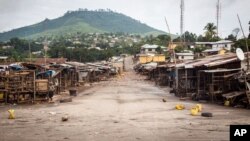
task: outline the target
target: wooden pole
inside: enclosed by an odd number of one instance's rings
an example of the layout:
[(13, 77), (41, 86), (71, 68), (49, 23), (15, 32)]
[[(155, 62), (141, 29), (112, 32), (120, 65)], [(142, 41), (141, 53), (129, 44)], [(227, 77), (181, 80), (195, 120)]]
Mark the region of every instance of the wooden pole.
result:
[(29, 42), (29, 60), (31, 64), (31, 52), (30, 41)]
[(212, 88), (213, 86), (212, 93), (211, 92), (212, 95), (212, 103), (214, 103), (214, 73), (212, 73)]
[[(172, 47), (172, 41), (170, 29), (166, 18), (165, 16), (165, 21), (167, 26), (170, 38), (170, 40), (169, 47), (170, 45), (169, 49), (171, 49)], [(173, 53), (175, 66), (176, 68), (176, 61), (175, 50), (173, 49)]]
[(200, 83), (200, 71), (198, 71), (198, 75), (197, 86), (197, 96), (199, 96)]
[(34, 83), (33, 81), (34, 89), (34, 94), (33, 92), (34, 96), (34, 102), (36, 98), (36, 81), (35, 83), (36, 80), (35, 71), (33, 71), (34, 74), (33, 75), (34, 79), (33, 77)]
[(188, 84), (187, 77), (187, 69), (185, 69), (185, 75), (186, 85), (185, 83), (186, 94), (187, 96), (187, 88)]

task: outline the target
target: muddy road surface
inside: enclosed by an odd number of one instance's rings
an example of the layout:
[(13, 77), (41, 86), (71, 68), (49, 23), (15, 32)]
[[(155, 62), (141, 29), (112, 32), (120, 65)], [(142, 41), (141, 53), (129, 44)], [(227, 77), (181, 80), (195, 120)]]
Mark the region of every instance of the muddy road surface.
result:
[[(245, 109), (239, 109), (211, 104), (202, 104), (204, 108), (203, 111), (212, 112), (214, 117), (190, 116), (190, 108), (198, 103), (194, 101), (181, 101), (176, 97), (169, 93), (168, 87), (160, 87), (151, 82), (145, 81), (143, 76), (137, 75), (132, 69), (132, 62), (131, 58), (126, 58), (126, 71), (123, 76), (115, 78), (95, 84), (95, 86), (80, 93), (77, 97), (73, 98), (73, 102), (65, 103), (42, 104), (28, 105), (9, 105), (0, 106), (0, 141), (65, 141), (69, 140), (78, 141), (159, 141), (214, 141), (229, 140), (229, 124), (250, 124), (250, 111)], [(16, 119), (12, 120), (8, 119), (8, 114), (7, 110), (11, 108), (15, 110)], [(175, 105), (180, 103), (185, 105), (186, 109), (182, 110), (175, 110)], [(68, 121), (62, 122), (64, 116), (68, 116)], [(161, 101), (164, 98), (166, 102)]]

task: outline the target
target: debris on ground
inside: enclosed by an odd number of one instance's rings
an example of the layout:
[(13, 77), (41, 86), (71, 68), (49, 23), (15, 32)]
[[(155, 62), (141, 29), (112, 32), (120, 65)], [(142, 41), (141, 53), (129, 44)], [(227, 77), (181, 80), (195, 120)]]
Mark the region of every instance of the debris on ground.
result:
[(56, 112), (49, 112), (50, 115), (56, 115)]
[(236, 105), (235, 104), (234, 108), (244, 108), (246, 106), (242, 105), (238, 105), (240, 104)]
[(212, 117), (213, 116), (212, 113), (208, 112), (205, 112), (201, 113), (201, 116), (206, 117)]
[(182, 104), (178, 104), (174, 107), (178, 110), (182, 110), (185, 109), (185, 106)]
[(224, 106), (230, 106), (230, 102), (231, 101), (227, 100), (224, 102)]
[(194, 116), (198, 115), (198, 108), (197, 107), (193, 107), (192, 109), (191, 107), (191, 115)]
[(77, 96), (77, 89), (73, 88), (71, 89), (69, 89), (70, 96)]
[(69, 117), (67, 116), (63, 116), (62, 119), (63, 122), (68, 121)]
[(202, 110), (202, 105), (200, 104), (196, 104), (196, 106), (198, 110), (198, 112), (201, 112)]
[(165, 102), (166, 102), (166, 99), (163, 98), (162, 101)]
[(14, 115), (15, 110), (14, 109), (10, 109), (8, 110), (9, 114), (9, 117), (7, 118), (11, 119), (15, 119), (15, 113)]
[(67, 98), (62, 98), (60, 101), (60, 103), (72, 102), (72, 97), (65, 97)]
[(180, 99), (181, 101), (185, 101), (189, 98), (185, 97), (181, 97)]

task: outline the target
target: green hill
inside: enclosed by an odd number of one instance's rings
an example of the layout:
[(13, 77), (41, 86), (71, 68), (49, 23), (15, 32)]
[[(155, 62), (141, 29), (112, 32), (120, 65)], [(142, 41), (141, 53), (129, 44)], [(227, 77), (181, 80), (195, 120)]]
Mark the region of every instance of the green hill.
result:
[(0, 41), (4, 41), (14, 37), (26, 38), (24, 37), (35, 38), (40, 37), (45, 35), (47, 36), (62, 35), (79, 32), (86, 33), (92, 33), (97, 32), (101, 33), (106, 32), (117, 32), (132, 33), (144, 35), (149, 33), (160, 34), (164, 33), (164, 32), (153, 28), (134, 19), (123, 14), (114, 12), (109, 10), (109, 11), (102, 10), (94, 11), (82, 10), (77, 11), (70, 11), (66, 13), (61, 17), (52, 20), (46, 19), (39, 23), (32, 25), (16, 29), (6, 32), (0, 34)]

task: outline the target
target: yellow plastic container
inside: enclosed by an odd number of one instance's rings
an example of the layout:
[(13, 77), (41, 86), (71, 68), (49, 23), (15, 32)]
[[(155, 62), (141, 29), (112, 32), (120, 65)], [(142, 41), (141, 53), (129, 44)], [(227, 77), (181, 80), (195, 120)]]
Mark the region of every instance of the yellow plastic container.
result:
[(225, 106), (230, 106), (230, 101), (226, 100), (224, 103)]
[(200, 112), (202, 111), (202, 105), (200, 104), (196, 104), (196, 109), (197, 107), (199, 113)]
[(16, 112), (12, 109), (10, 109), (8, 110), (9, 114), (9, 119), (15, 119), (15, 115), (14, 112)]
[(193, 107), (191, 110), (191, 115), (194, 116), (198, 115), (198, 108), (197, 107)]
[(0, 99), (1, 101), (4, 97), (4, 95), (1, 91), (0, 93)]
[(174, 107), (178, 110), (182, 110), (185, 109), (185, 106), (182, 104), (178, 104)]

